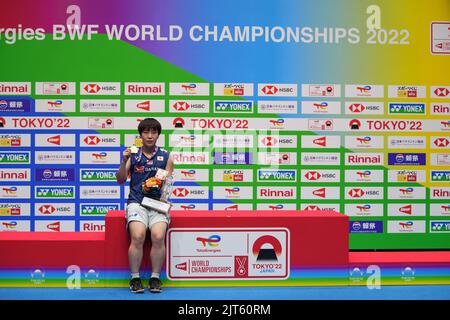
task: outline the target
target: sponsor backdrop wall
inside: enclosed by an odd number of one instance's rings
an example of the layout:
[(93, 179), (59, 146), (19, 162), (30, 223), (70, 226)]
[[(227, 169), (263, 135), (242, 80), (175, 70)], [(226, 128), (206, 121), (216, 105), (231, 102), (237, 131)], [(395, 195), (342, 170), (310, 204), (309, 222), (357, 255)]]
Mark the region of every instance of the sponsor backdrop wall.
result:
[(275, 215), (285, 210), (335, 210), (351, 217), (349, 229), (351, 249), (433, 249), (450, 247), (450, 81), (450, 2), (446, 0), (346, 1), (157, 1), (55, 1), (1, 3), (0, 45), (0, 231), (104, 231), (104, 217), (108, 210), (123, 209), (129, 189), (116, 183), (115, 176), (124, 147), (139, 143), (136, 127), (144, 117), (156, 117), (164, 125), (159, 145), (172, 151), (176, 161), (176, 185), (172, 197), (176, 210), (272, 210)]

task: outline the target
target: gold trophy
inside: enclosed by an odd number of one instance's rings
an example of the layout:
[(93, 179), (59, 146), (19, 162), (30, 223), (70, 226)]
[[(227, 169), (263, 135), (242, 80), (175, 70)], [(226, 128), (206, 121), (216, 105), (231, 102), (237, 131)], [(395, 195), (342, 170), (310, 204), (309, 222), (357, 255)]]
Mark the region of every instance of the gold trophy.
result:
[[(141, 205), (150, 209), (155, 210), (161, 213), (166, 214), (169, 212), (171, 205), (168, 201), (172, 191), (173, 187), (173, 177), (168, 174), (168, 171), (162, 169), (158, 169), (155, 176), (146, 180), (142, 185), (142, 190), (144, 194), (144, 197), (141, 203)], [(145, 196), (147, 194), (151, 193), (153, 189), (161, 192), (161, 196), (159, 200)]]

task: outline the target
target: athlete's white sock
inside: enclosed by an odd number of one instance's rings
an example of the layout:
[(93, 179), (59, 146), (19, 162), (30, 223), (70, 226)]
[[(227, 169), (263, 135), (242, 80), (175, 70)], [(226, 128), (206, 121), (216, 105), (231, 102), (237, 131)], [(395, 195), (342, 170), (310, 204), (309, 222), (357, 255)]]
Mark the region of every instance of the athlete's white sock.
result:
[(151, 277), (152, 278), (158, 278), (159, 280), (160, 273), (158, 273), (152, 272)]
[(131, 279), (137, 278), (141, 277), (140, 276), (139, 272), (135, 273), (131, 273)]

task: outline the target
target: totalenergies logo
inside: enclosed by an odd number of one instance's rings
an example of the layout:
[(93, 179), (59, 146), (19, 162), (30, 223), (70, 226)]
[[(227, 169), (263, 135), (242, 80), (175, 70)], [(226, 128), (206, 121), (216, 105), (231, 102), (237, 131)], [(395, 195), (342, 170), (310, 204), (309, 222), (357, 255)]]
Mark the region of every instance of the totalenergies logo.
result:
[(269, 123), (275, 127), (283, 127), (284, 125), (284, 119), (272, 119), (268, 121), (270, 122)]
[(195, 142), (196, 138), (196, 136), (194, 135), (189, 135), (187, 136), (181, 136), (180, 139), (182, 142), (193, 143)]
[(187, 205), (181, 205), (180, 208), (186, 211), (188, 211), (192, 210), (196, 208), (195, 204), (191, 204)]
[(57, 108), (61, 108), (63, 103), (62, 100), (55, 100), (51, 101), (47, 101), (47, 103), (50, 107)]
[(367, 204), (363, 205), (357, 205), (356, 207), (359, 211), (361, 213), (366, 213), (370, 211), (371, 207), (371, 205)]
[(239, 187), (235, 187), (233, 188), (225, 188), (225, 190), (230, 196), (235, 195), (233, 196), (239, 195), (240, 189)]
[(278, 261), (278, 257), (282, 254), (282, 248), (281, 244), (278, 239), (273, 236), (269, 235), (264, 235), (257, 239), (254, 243), (252, 249), (253, 255), (257, 257), (256, 261)]
[(408, 188), (400, 188), (399, 190), (402, 195), (410, 195), (414, 192), (414, 188), (410, 187)]
[(366, 145), (370, 144), (371, 139), (372, 138), (367, 136), (365, 137), (357, 137), (356, 139), (360, 144), (364, 144)]
[(366, 179), (370, 178), (371, 174), (372, 174), (371, 171), (367, 170), (363, 171), (357, 171), (356, 174), (362, 179)]
[(412, 230), (414, 223), (411, 221), (407, 221), (409, 222), (399, 222), (399, 225), (402, 230)]
[(180, 86), (185, 90), (183, 91), (191, 93), (195, 92), (195, 90), (197, 86), (196, 84), (184, 84)]
[(99, 153), (92, 153), (92, 156), (97, 160), (105, 160), (107, 156), (107, 153), (106, 152), (103, 152)]
[(328, 103), (326, 102), (322, 102), (320, 103), (313, 103), (313, 105), (316, 109), (318, 111), (327, 111), (328, 107)]
[(196, 173), (196, 170), (192, 169), (190, 170), (181, 170), (181, 175), (182, 173), (183, 177), (188, 178), (194, 178)]
[(367, 85), (365, 86), (357, 86), (356, 89), (361, 93), (366, 93), (364, 94), (370, 93), (371, 89), (372, 89), (371, 86)]
[(219, 242), (221, 241), (221, 237), (218, 235), (211, 235), (211, 236), (207, 238), (201, 237), (197, 237), (196, 240), (201, 242), (203, 246), (204, 247), (208, 246), (211, 247), (215, 247), (219, 246)]
[(18, 221), (12, 221), (10, 222), (2, 222), (2, 225), (8, 230), (12, 230), (16, 229), (18, 223), (16, 222)]
[(285, 207), (283, 206), (285, 205), (279, 204), (275, 205), (269, 205), (269, 208), (274, 211), (281, 210)]
[(17, 192), (17, 187), (3, 187), (2, 189), (6, 195), (15, 195)]

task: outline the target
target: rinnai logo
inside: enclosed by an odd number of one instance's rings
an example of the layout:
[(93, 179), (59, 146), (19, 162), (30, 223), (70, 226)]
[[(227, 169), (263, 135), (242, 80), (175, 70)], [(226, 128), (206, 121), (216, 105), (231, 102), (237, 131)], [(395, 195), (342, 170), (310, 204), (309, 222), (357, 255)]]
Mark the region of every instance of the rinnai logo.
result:
[(179, 101), (174, 104), (173, 103), (173, 108), (178, 111), (186, 111), (190, 108), (190, 104), (186, 102), (180, 101)]
[(433, 141), (434, 145), (437, 147), (444, 147), (444, 148), (448, 146), (450, 143), (450, 142), (447, 138), (443, 137), (439, 138), (438, 138)]
[(350, 164), (372, 164), (370, 165), (382, 164), (382, 156), (381, 154), (367, 155), (347, 154), (347, 163)]
[(412, 215), (412, 205), (406, 205), (404, 206), (403, 206), (399, 208), (399, 212), (410, 215)]
[(350, 197), (354, 198), (358, 198), (362, 197), (365, 193), (362, 189), (356, 188), (355, 189), (351, 189), (348, 193)]
[(100, 85), (96, 84), (88, 84), (84, 86), (84, 90), (88, 93), (94, 94), (98, 93), (101, 89)]
[(313, 181), (320, 179), (321, 175), (319, 172), (315, 171), (309, 171), (305, 174), (305, 178), (308, 180)]
[(59, 135), (55, 136), (54, 136), (47, 138), (47, 142), (55, 145), (61, 145), (61, 136)]
[(267, 85), (262, 88), (262, 92), (265, 94), (270, 95), (276, 94), (278, 92), (278, 88), (275, 86), (271, 85)]
[(322, 137), (318, 138), (317, 138), (313, 140), (313, 143), (320, 146), (325, 147), (327, 145), (327, 141), (325, 136)]
[(57, 222), (55, 222), (47, 225), (47, 229), (52, 230), (50, 231), (60, 232), (60, 228), (61, 226), (59, 221)]
[(326, 189), (324, 188), (319, 188), (321, 189), (313, 190), (312, 194), (318, 197), (325, 198), (326, 196)]
[(450, 93), (450, 91), (446, 88), (437, 88), (434, 90), (434, 94), (439, 97), (447, 97)]
[(43, 214), (53, 214), (56, 210), (56, 208), (52, 205), (43, 205), (38, 208), (38, 211)]
[(10, 94), (25, 95), (29, 95), (31, 91), (31, 84), (28, 82), (0, 82), (0, 94)]
[(187, 262), (184, 262), (182, 263), (177, 264), (176, 263), (175, 268), (183, 271), (187, 271)]
[(102, 140), (99, 137), (95, 136), (87, 136), (83, 141), (88, 145), (96, 145)]
[(125, 86), (126, 93), (124, 94), (133, 95), (141, 95), (139, 94), (145, 95), (149, 94), (150, 95), (163, 95), (164, 93), (164, 84), (162, 83), (149, 84), (139, 83), (126, 83)]
[(189, 193), (189, 191), (185, 188), (175, 188), (172, 193), (173, 193), (174, 196), (181, 197), (186, 197)]

